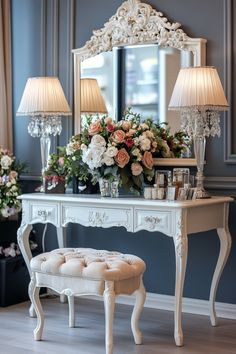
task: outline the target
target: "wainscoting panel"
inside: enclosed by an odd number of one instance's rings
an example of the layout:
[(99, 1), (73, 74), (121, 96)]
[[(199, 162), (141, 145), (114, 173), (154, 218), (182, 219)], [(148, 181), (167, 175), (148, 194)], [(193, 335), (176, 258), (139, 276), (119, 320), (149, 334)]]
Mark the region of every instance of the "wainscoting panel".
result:
[(236, 144), (235, 135), (236, 123), (235, 110), (236, 102), (233, 96), (235, 91), (236, 83), (235, 56), (236, 34), (236, 27), (235, 23), (236, 7), (235, 1), (231, 0), (224, 0), (224, 66), (225, 86), (226, 94), (228, 98), (229, 106), (229, 110), (225, 115), (224, 124), (225, 122), (224, 141), (224, 148), (225, 162), (229, 164), (236, 164)]

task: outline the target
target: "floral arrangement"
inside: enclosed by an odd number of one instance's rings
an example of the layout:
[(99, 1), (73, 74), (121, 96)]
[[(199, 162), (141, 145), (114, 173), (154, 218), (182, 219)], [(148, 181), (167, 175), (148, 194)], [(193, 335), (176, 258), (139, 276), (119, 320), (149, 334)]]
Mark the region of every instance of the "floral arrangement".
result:
[(51, 180), (49, 179), (53, 179), (57, 181), (60, 180), (65, 180), (68, 173), (68, 165), (66, 156), (66, 152), (64, 147), (58, 147), (58, 153), (53, 153), (49, 155), (49, 159), (48, 161), (46, 170), (44, 172), (45, 178)]
[[(14, 242), (13, 242), (7, 247), (0, 246), (0, 260), (1, 258), (10, 257), (15, 257), (21, 254), (21, 252), (18, 244)], [(30, 240), (30, 247), (31, 251), (35, 250), (38, 246), (34, 241)]]
[(135, 192), (139, 194), (142, 190), (144, 182), (150, 183), (154, 177), (153, 156), (171, 157), (178, 156), (186, 146), (186, 142), (184, 138), (184, 133), (173, 136), (170, 135), (168, 130), (148, 119), (141, 123), (140, 115), (133, 113), (130, 109), (126, 111), (122, 120), (117, 122), (108, 117), (96, 118), (94, 121), (90, 115), (84, 125), (82, 134), (72, 137), (66, 149), (69, 160), (72, 161), (72, 167), (70, 172), (82, 179), (86, 179), (90, 173), (95, 184), (100, 178), (106, 178), (112, 181), (118, 177), (120, 178), (120, 183), (126, 191)]
[(69, 165), (66, 153), (66, 148), (64, 147), (58, 147), (58, 153), (52, 153), (49, 155), (49, 159), (48, 161), (46, 170), (44, 172), (44, 177), (46, 181), (48, 191), (49, 190), (55, 188), (60, 182), (67, 183), (68, 173), (69, 169)]
[(21, 204), (17, 197), (20, 193), (19, 177), (19, 173), (22, 172), (26, 165), (24, 164), (17, 163), (15, 157), (8, 150), (0, 148), (0, 217), (6, 218), (13, 215), (17, 213), (21, 210)]

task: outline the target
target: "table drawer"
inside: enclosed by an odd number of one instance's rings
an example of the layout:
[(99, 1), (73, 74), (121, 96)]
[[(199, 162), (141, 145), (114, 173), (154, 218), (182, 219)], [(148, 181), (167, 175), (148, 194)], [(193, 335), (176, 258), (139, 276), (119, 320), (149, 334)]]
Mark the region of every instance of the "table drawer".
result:
[(164, 210), (147, 210), (135, 209), (134, 212), (135, 213), (134, 218), (135, 221), (134, 226), (134, 230), (135, 232), (140, 230), (155, 231), (159, 231), (167, 234), (171, 234), (172, 222), (173, 216), (171, 211)]
[(57, 204), (45, 203), (39, 203), (35, 204), (33, 203), (29, 205), (29, 208), (30, 222), (37, 223), (35, 222), (44, 223), (48, 222), (58, 226), (58, 211), (59, 209)]
[(102, 227), (106, 228), (114, 226), (124, 226), (128, 231), (132, 231), (132, 208), (125, 208), (119, 209), (117, 208), (99, 207), (75, 206), (69, 205), (62, 205), (62, 216), (63, 226), (70, 222), (80, 224), (86, 226)]

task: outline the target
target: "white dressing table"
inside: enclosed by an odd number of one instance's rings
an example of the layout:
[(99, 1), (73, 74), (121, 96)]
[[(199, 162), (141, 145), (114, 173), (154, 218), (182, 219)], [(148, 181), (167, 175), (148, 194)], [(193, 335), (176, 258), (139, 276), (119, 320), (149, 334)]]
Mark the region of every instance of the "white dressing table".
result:
[(114, 226), (123, 226), (127, 231), (134, 232), (145, 230), (152, 232), (160, 232), (173, 238), (175, 248), (176, 264), (175, 305), (175, 326), (174, 337), (177, 346), (183, 346), (183, 337), (181, 317), (183, 288), (185, 275), (188, 251), (188, 234), (216, 229), (220, 240), (220, 251), (211, 286), (210, 297), (210, 317), (212, 326), (216, 326), (215, 299), (218, 283), (223, 269), (228, 257), (231, 245), (231, 237), (228, 228), (228, 212), (229, 202), (233, 200), (229, 197), (215, 197), (208, 199), (182, 202), (176, 201), (171, 202), (167, 201), (146, 200), (142, 198), (121, 197), (117, 198), (103, 198), (93, 195), (78, 195), (68, 194), (54, 195), (33, 193), (19, 196), (22, 201), (22, 222), (18, 232), (18, 243), (30, 273), (29, 263), (32, 256), (29, 244), (29, 235), (33, 224), (40, 223), (51, 223), (56, 227), (59, 247), (65, 247), (66, 227), (70, 222), (88, 226), (108, 228)]

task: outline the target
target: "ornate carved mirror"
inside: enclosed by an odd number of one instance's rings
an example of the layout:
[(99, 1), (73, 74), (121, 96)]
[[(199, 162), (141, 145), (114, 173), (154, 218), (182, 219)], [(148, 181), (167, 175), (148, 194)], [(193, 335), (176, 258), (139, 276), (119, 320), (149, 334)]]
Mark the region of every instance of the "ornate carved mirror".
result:
[[(112, 116), (117, 118), (126, 105), (139, 105), (141, 95), (143, 105), (141, 113), (150, 113), (147, 108), (150, 104), (151, 97), (158, 102), (158, 112), (159, 120), (166, 121), (164, 117), (168, 103), (168, 92), (171, 92), (179, 70), (181, 66), (205, 65), (205, 52), (206, 40), (201, 38), (190, 38), (181, 28), (180, 23), (170, 23), (167, 18), (147, 4), (137, 0), (126, 0), (117, 10), (116, 14), (110, 18), (103, 28), (94, 31), (92, 36), (83, 47), (73, 50), (74, 56), (74, 119), (75, 133), (80, 132), (80, 81), (84, 71), (87, 75), (91, 70), (99, 74), (101, 62), (105, 63), (105, 70), (110, 74), (109, 64), (113, 67), (116, 75), (108, 74), (110, 102), (112, 101)], [(125, 71), (120, 62), (126, 62), (126, 68), (132, 65), (132, 61), (139, 60), (138, 66), (144, 74), (135, 82), (142, 87), (139, 95), (137, 89), (133, 93), (131, 87), (124, 86), (124, 77), (132, 82), (133, 72)], [(184, 163), (179, 159), (160, 159), (161, 164), (172, 165), (195, 165), (194, 159), (185, 159)], [(158, 85), (150, 74), (152, 67), (156, 65), (155, 70), (159, 70)], [(122, 100), (120, 92), (128, 91), (127, 97)], [(172, 71), (171, 79), (167, 74)], [(156, 117), (151, 109), (151, 116)], [(148, 92), (152, 85), (152, 93)], [(152, 52), (151, 58), (147, 53)], [(143, 82), (145, 75), (147, 81)]]

